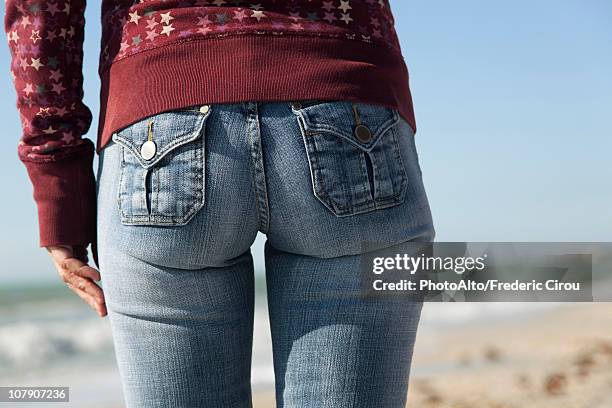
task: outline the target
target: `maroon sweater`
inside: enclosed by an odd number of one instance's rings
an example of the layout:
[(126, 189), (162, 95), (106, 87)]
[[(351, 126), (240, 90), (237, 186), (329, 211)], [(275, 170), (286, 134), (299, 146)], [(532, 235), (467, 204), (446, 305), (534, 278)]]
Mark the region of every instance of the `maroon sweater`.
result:
[(5, 26), (12, 58), (11, 71), (17, 93), (17, 105), (24, 131), (17, 151), (28, 171), (38, 209), (41, 245), (86, 245), (96, 241), (96, 208), (95, 183), (92, 165), (93, 156), (108, 143), (114, 131), (155, 113), (196, 104), (250, 101), (286, 101), (302, 99), (350, 100), (393, 107), (416, 129), (406, 67), (400, 49), (388, 0), (102, 0), (102, 36), (99, 70), (101, 81), (101, 104), (96, 150), (91, 140), (82, 137), (90, 127), (93, 113), (83, 104), (82, 71), (85, 0), (7, 0)]

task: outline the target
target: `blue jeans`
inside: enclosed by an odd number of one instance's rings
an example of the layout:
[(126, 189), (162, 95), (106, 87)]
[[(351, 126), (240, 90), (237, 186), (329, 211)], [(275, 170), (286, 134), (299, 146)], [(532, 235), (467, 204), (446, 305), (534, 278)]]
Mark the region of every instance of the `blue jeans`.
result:
[(365, 298), (361, 296), (359, 266), (365, 240), (381, 248), (413, 240), (432, 241), (434, 231), (415, 146), (413, 130), (395, 109), (341, 100), (221, 104), (187, 107), (151, 116), (118, 131), (100, 154), (98, 174), (98, 246), (99, 262), (120, 373), (127, 407), (251, 407), (250, 373), (254, 306), (254, 272), (250, 248), (259, 230), (266, 235), (265, 254), (266, 278), (278, 408), (404, 407), (413, 346), (422, 303), (404, 298)]

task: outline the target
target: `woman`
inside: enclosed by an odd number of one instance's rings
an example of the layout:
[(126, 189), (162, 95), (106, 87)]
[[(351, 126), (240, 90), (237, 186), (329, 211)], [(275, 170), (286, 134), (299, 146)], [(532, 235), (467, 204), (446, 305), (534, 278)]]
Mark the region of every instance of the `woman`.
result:
[[(102, 2), (102, 37), (99, 72), (102, 82), (100, 120), (95, 151), (100, 154), (97, 180), (92, 172), (93, 143), (84, 137), (93, 117), (82, 101), (82, 53), (85, 0), (7, 0), (5, 25), (13, 58), (11, 67), (24, 131), (18, 152), (28, 171), (38, 208), (41, 246), (46, 247), (65, 283), (103, 316), (108, 312), (127, 407), (249, 407), (251, 403), (250, 373), (253, 315), (253, 265), (250, 248), (258, 231), (266, 234), (265, 258), (278, 407), (404, 407), (410, 363), (421, 303), (405, 299), (367, 298), (360, 293), (360, 260), (365, 252), (416, 240), (432, 240), (434, 232), (414, 142), (415, 124), (407, 72), (393, 25), (393, 18), (387, 0), (287, 0), (230, 1), (106, 0)], [(99, 272), (87, 264), (86, 248), (90, 244)]]

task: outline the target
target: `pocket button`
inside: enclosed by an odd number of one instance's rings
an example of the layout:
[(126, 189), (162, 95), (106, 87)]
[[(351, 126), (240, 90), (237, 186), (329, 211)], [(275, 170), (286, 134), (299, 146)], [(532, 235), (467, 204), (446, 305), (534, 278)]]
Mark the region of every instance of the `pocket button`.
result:
[(370, 130), (367, 126), (363, 125), (357, 125), (354, 132), (355, 136), (360, 142), (365, 143), (369, 142), (372, 138), (372, 134)]
[(155, 155), (156, 151), (156, 146), (154, 142), (149, 140), (149, 141), (144, 142), (141, 146), (140, 152), (143, 159), (148, 160), (152, 159)]

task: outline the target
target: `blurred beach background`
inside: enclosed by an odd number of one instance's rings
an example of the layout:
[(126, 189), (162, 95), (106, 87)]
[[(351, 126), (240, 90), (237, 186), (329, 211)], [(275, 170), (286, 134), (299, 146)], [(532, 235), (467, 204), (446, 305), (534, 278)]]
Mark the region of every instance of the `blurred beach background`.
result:
[[(561, 241), (612, 242), (612, 168), (609, 164), (612, 150), (612, 3), (607, 0), (559, 0), (488, 2), (478, 0), (423, 2), (391, 0), (403, 53), (409, 68), (418, 126), (416, 141), (439, 241)], [(408, 407), (496, 408), (533, 407), (612, 408), (612, 303), (589, 304), (523, 303), (430, 303), (425, 306), (416, 344)], [(36, 212), (26, 171), (15, 153), (21, 132), (9, 70), (7, 41), (0, 42), (1, 89), (0, 102), (3, 134), (0, 138), (0, 182), (3, 187), (0, 224), (0, 386), (70, 385), (71, 403), (64, 406), (83, 408), (121, 408), (122, 396), (108, 319), (100, 319), (61, 283), (45, 252), (38, 247)], [(253, 248), (257, 273), (257, 300), (252, 377), (256, 408), (273, 408), (273, 374), (263, 275), (263, 236), (259, 236)], [(95, 139), (99, 106), (99, 80), (97, 74), (100, 32), (100, 4), (90, 1), (86, 13), (85, 76), (85, 101), (95, 117), (87, 137)]]
[[(612, 408), (612, 303), (514, 303), (425, 303), (414, 352), (408, 407), (471, 408)], [(115, 360), (108, 319), (100, 319), (66, 288), (54, 284), (46, 286), (5, 287), (0, 292), (0, 385), (29, 386), (41, 385), (70, 386), (70, 403), (20, 403), (19, 407), (57, 407), (122, 408), (122, 392)], [(260, 278), (257, 283), (257, 293), (252, 370), (254, 408), (274, 408), (274, 380), (269, 329), (265, 299), (265, 282)]]

